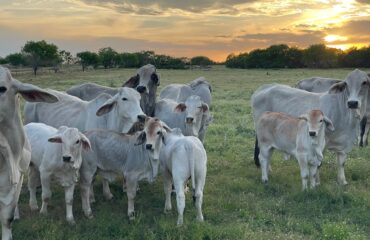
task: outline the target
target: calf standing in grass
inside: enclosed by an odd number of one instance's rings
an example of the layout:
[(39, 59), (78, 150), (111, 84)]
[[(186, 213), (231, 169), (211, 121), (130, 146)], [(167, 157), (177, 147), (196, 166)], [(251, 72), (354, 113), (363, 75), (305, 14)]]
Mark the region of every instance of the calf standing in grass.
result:
[(310, 177), (310, 187), (312, 188), (319, 184), (318, 173), (318, 168), (321, 164), (323, 157), (323, 151), (325, 147), (325, 127), (334, 132), (334, 127), (331, 121), (319, 110), (312, 110), (298, 118), (291, 117), (288, 114), (276, 112), (264, 112), (257, 123), (256, 130), (258, 141), (260, 146), (259, 161), (256, 161), (256, 165), (262, 167), (262, 182), (268, 182), (268, 172), (270, 159), (273, 149), (282, 150), (285, 154), (294, 155), (297, 159), (300, 165), (303, 190), (307, 189), (308, 181)]
[[(38, 208), (36, 197), (36, 189), (41, 183), (42, 187), (42, 206), (40, 212), (46, 215), (47, 211), (47, 206), (51, 196), (50, 185), (50, 180), (51, 176), (55, 177), (65, 189), (66, 213), (66, 218), (69, 223), (75, 224), (72, 210), (73, 196), (75, 184), (79, 178), (79, 170), (82, 163), (82, 149), (90, 150), (90, 142), (84, 135), (75, 128), (70, 128), (62, 126), (57, 129), (41, 123), (29, 123), (24, 128), (31, 144), (32, 151), (28, 182), (28, 186), (30, 194), (30, 198), (29, 203), (31, 210), (37, 210)], [(85, 216), (92, 217), (91, 212)]]
[(187, 180), (191, 177), (193, 197), (197, 211), (197, 221), (203, 221), (202, 207), (203, 197), (203, 191), (205, 183), (207, 167), (207, 155), (202, 143), (198, 138), (191, 136), (184, 136), (181, 132), (181, 130), (177, 128), (170, 131), (164, 135), (164, 144), (161, 149), (160, 156), (161, 166), (164, 179), (164, 189), (166, 197), (165, 206), (165, 212), (172, 210), (171, 202), (172, 182), (175, 188), (178, 213), (177, 225), (183, 225), (183, 214), (185, 206), (185, 201), (184, 186)]

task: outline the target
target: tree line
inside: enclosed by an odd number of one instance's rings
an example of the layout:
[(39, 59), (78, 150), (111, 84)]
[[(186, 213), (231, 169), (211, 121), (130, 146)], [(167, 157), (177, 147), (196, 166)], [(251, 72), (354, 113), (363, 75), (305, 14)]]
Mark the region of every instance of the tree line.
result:
[(249, 52), (238, 54), (239, 55), (230, 54), (225, 61), (225, 65), (230, 68), (338, 68), (342, 67), (355, 68), (370, 68), (370, 46), (361, 48), (356, 48), (354, 47), (344, 51), (339, 49), (327, 47), (325, 44), (314, 44), (304, 49), (300, 49), (295, 47), (290, 47), (284, 43), (279, 45), (273, 45), (264, 49), (256, 49)]
[(98, 52), (85, 51), (77, 53), (75, 58), (70, 52), (63, 50), (59, 50), (57, 46), (44, 40), (40, 41), (28, 41), (22, 48), (21, 52), (10, 54), (4, 58), (0, 58), (0, 64), (9, 64), (16, 67), (21, 66), (31, 67), (35, 75), (40, 67), (52, 67), (56, 73), (62, 65), (80, 64), (84, 72), (88, 67), (97, 68), (102, 67), (106, 69), (111, 68), (138, 68), (146, 64), (154, 64), (157, 68), (178, 69), (185, 69), (192, 65), (207, 66), (215, 63), (207, 57), (203, 56), (199, 56), (191, 58), (177, 58), (165, 55), (159, 55), (152, 51), (143, 51), (132, 53), (122, 52), (124, 53), (119, 53), (110, 47), (101, 48)]

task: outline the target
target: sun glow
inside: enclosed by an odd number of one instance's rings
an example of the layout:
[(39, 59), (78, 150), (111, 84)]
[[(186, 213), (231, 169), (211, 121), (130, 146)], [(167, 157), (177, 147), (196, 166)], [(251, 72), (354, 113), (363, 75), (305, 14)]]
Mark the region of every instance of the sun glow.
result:
[(344, 36), (334, 35), (326, 35), (328, 36), (324, 37), (324, 40), (327, 42), (344, 41), (346, 41), (348, 38)]

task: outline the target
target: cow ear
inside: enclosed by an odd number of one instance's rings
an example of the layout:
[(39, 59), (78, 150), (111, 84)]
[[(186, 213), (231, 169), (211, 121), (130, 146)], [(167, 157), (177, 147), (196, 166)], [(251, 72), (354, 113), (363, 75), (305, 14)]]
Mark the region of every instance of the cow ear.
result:
[(133, 76), (122, 85), (122, 87), (125, 87), (136, 88), (139, 83), (140, 77), (138, 73), (137, 75)]
[(48, 142), (57, 143), (62, 143), (62, 140), (60, 136), (58, 135), (55, 136), (48, 139)]
[(116, 95), (109, 99), (97, 110), (96, 115), (99, 116), (109, 113), (113, 108), (117, 102), (118, 94), (116, 94)]
[(346, 87), (346, 82), (344, 81), (342, 82), (337, 83), (333, 85), (332, 85), (328, 91), (329, 94), (333, 94), (343, 92)]
[(146, 133), (143, 131), (138, 135), (135, 145), (142, 145), (146, 140)]
[(202, 108), (203, 112), (207, 112), (209, 109), (208, 105), (206, 103), (202, 103)]
[(12, 83), (13, 87), (15, 88), (17, 93), (21, 94), (24, 99), (29, 102), (41, 102), (54, 103), (58, 101), (58, 98), (54, 95), (45, 90), (42, 89), (31, 84), (28, 84), (22, 83), (14, 79), (13, 78)]
[(152, 73), (151, 78), (151, 79), (158, 87), (160, 84), (160, 79), (157, 73)]
[(308, 115), (307, 114), (303, 114), (299, 116), (299, 119), (304, 119), (302, 120), (308, 121)]
[(323, 121), (325, 122), (326, 126), (330, 131), (334, 131), (335, 130), (334, 126), (332, 122), (328, 117), (324, 116)]
[(83, 149), (87, 151), (91, 149), (91, 144), (89, 140), (84, 134), (80, 133), (80, 135), (82, 143)]
[(184, 112), (186, 108), (186, 107), (185, 103), (180, 103), (175, 107), (175, 111), (178, 112)]

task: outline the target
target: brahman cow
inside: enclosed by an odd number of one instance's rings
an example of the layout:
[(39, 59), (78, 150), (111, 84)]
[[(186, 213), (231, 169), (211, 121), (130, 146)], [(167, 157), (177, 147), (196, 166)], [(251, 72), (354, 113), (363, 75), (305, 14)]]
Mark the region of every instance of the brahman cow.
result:
[[(119, 175), (124, 177), (126, 183), (128, 202), (128, 216), (131, 221), (135, 218), (134, 209), (134, 199), (136, 195), (138, 182), (145, 179), (150, 183), (154, 181), (158, 173), (159, 163), (159, 153), (162, 143), (162, 137), (166, 127), (157, 119), (148, 119), (145, 125), (144, 131), (131, 135), (124, 134), (102, 129), (88, 131), (84, 134), (89, 138), (92, 147), (92, 151), (83, 154), (83, 161), (81, 169), (81, 190), (82, 204), (85, 214), (91, 212), (90, 203), (90, 190), (93, 179), (96, 173), (103, 177), (103, 190), (105, 197), (110, 198), (111, 194), (109, 188), (108, 181), (112, 181)], [(154, 142), (150, 140), (158, 136)]]
[(299, 118), (295, 118), (285, 113), (271, 112), (264, 112), (257, 123), (256, 132), (260, 148), (259, 159), (262, 169), (262, 180), (265, 184), (268, 180), (268, 172), (272, 153), (275, 148), (287, 154), (295, 156), (298, 161), (301, 170), (302, 186), (303, 190), (307, 189), (308, 181), (308, 177), (310, 180), (310, 187), (314, 188), (319, 182), (318, 168), (321, 164), (323, 157), (323, 151), (325, 147), (325, 128), (329, 129), (330, 131), (334, 131), (334, 127), (331, 121), (319, 110), (312, 110), (305, 114), (301, 115)]
[(23, 129), (23, 125), (20, 117), (18, 92), (27, 101), (32, 102), (41, 101), (51, 103), (58, 101), (57, 97), (31, 84), (24, 84), (12, 78), (8, 69), (0, 67), (0, 167), (0, 219), (2, 226), (2, 239), (7, 240), (12, 238), (11, 228), (11, 224), (14, 218), (19, 218), (18, 210), (16, 209), (24, 175), (28, 169), (31, 157), (31, 151), (29, 143)]
[(181, 133), (181, 129), (177, 129), (167, 130), (164, 136), (164, 144), (161, 149), (160, 154), (161, 167), (164, 179), (164, 187), (166, 198), (164, 211), (166, 212), (172, 210), (171, 200), (172, 184), (174, 185), (176, 193), (176, 198), (178, 214), (177, 225), (183, 225), (183, 214), (185, 206), (185, 201), (184, 186), (188, 179), (191, 177), (193, 198), (197, 211), (197, 221), (203, 221), (202, 207), (203, 197), (203, 191), (205, 183), (207, 168), (207, 157), (206, 152), (200, 140), (192, 136), (185, 136)]
[[(335, 79), (318, 77), (314, 77), (312, 78), (304, 79), (299, 81), (296, 86), (297, 88), (305, 90), (311, 92), (319, 93), (328, 91), (332, 85), (333, 85), (342, 81), (343, 80)], [(368, 144), (368, 136), (370, 128), (370, 94), (368, 94), (367, 101), (366, 115), (362, 118), (360, 125), (360, 130), (359, 144), (361, 147), (365, 145), (366, 147)]]
[(186, 99), (192, 95), (195, 95), (200, 97), (201, 101), (202, 101), (210, 106), (211, 106), (212, 100), (212, 88), (209, 82), (204, 79), (206, 78), (202, 77), (200, 77), (187, 84), (172, 84), (168, 85), (164, 88), (161, 90), (159, 98), (162, 99), (171, 99), (177, 102), (182, 102), (186, 101)]
[[(29, 123), (24, 128), (31, 145), (32, 150), (30, 168), (28, 176), (28, 187), (30, 194), (30, 198), (29, 203), (31, 210), (38, 210), (36, 195), (36, 189), (41, 183), (42, 189), (42, 205), (40, 213), (47, 214), (47, 207), (51, 197), (50, 181), (52, 177), (56, 178), (59, 183), (65, 189), (66, 213), (66, 219), (71, 224), (75, 224), (72, 208), (75, 184), (79, 181), (79, 172), (82, 161), (82, 149), (90, 150), (90, 143), (86, 136), (80, 132), (77, 128), (70, 128), (62, 126), (57, 129), (41, 123)], [(92, 217), (90, 213), (87, 217)]]
[(60, 100), (59, 102), (53, 104), (39, 103), (27, 103), (25, 106), (25, 119), (26, 123), (35, 122), (41, 122), (57, 128), (64, 125), (70, 127), (76, 127), (81, 131), (85, 131), (91, 129), (100, 128), (113, 130), (119, 132), (127, 132), (136, 121), (140, 120), (144, 120), (146, 117), (140, 107), (140, 94), (132, 88), (123, 87), (119, 89), (118, 93), (113, 96), (106, 94), (102, 94), (88, 102), (61, 92), (56, 91), (52, 91), (53, 94), (57, 95)]
[[(155, 107), (157, 87), (160, 85), (160, 79), (158, 74), (157, 74), (155, 66), (148, 64), (138, 69), (136, 75), (132, 77), (123, 84), (123, 87), (127, 87), (134, 88), (141, 94), (141, 99), (140, 104), (145, 114), (149, 116), (153, 116)], [(89, 101), (95, 98), (102, 93), (106, 93), (111, 95), (115, 95), (118, 91), (118, 89), (99, 85), (92, 83), (88, 83), (74, 86), (67, 90), (67, 93), (74, 96), (86, 101)]]
[[(337, 153), (338, 177), (339, 184), (347, 184), (345, 177), (344, 169), (347, 153), (351, 151), (355, 143), (357, 138), (360, 121), (366, 112), (368, 91), (369, 87), (369, 78), (365, 72), (356, 69), (348, 74), (345, 80), (332, 86), (327, 93), (312, 93), (284, 85), (276, 84), (270, 84), (261, 86), (252, 96), (252, 105), (255, 127), (259, 119), (262, 114), (267, 111), (280, 112), (284, 112), (296, 117), (312, 109), (320, 109), (332, 122), (335, 127), (335, 131), (326, 131), (327, 140), (325, 147)], [(255, 160), (258, 161), (259, 147), (256, 139), (255, 156)]]
[(206, 130), (212, 118), (210, 115), (208, 106), (206, 103), (202, 102), (199, 96), (192, 95), (183, 102), (179, 103), (173, 100), (169, 99), (162, 99), (157, 102), (155, 112), (155, 116), (162, 120), (164, 122), (171, 128), (180, 128), (185, 136), (197, 136), (203, 143)]

